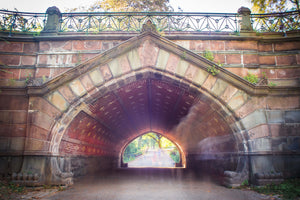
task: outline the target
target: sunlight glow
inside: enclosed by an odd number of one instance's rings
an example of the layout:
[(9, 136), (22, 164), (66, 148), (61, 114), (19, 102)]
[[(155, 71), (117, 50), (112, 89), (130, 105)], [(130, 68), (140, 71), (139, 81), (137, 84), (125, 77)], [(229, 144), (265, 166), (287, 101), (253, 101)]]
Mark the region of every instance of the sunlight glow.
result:
[(176, 163), (180, 163), (180, 152), (175, 144), (166, 138), (159, 134), (153, 133), (150, 132), (139, 137), (130, 142), (126, 148), (123, 154), (123, 163), (128, 163), (128, 167), (164, 167), (162, 168), (176, 167)]

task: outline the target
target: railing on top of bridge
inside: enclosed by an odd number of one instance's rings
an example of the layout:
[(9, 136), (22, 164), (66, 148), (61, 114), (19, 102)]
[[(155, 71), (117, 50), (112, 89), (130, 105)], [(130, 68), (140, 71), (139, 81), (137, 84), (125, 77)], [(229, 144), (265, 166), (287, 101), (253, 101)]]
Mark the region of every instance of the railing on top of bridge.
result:
[(241, 32), (246, 31), (267, 32), (283, 32), (295, 30), (300, 30), (300, 11), (294, 11), (281, 13), (259, 14), (252, 14), (248, 8), (241, 7), (237, 13), (197, 13), (175, 12), (96, 12), (74, 13), (60, 13), (59, 9), (55, 7), (49, 7), (46, 13), (34, 13), (0, 10), (0, 31), (5, 32), (9, 32), (10, 35), (15, 32), (31, 32), (35, 33), (44, 32), (77, 32), (98, 33), (107, 31), (126, 32), (140, 32), (143, 24), (150, 19), (156, 26), (159, 32), (172, 32), (176, 31), (185, 32)]

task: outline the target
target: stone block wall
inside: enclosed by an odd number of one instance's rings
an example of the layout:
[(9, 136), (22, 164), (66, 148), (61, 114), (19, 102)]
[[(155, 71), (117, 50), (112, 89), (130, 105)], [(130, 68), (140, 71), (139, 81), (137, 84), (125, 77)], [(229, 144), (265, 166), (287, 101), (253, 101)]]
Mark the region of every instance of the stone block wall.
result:
[[(265, 76), (272, 82), (279, 86), (292, 86), (299, 85), (300, 67), (300, 55), (299, 51), (300, 41), (291, 37), (284, 37), (279, 34), (246, 37), (225, 34), (208, 37), (207, 35), (191, 36), (187, 34), (178, 36), (175, 40), (171, 35), (169, 39), (173, 42), (200, 55), (206, 50), (211, 51), (214, 56), (214, 63), (221, 64), (226, 69), (242, 77), (246, 76), (250, 72), (257, 75), (261, 78)], [(45, 81), (54, 77), (105, 51), (121, 43), (129, 38), (115, 37), (108, 40), (104, 36), (94, 37), (87, 37), (83, 36), (79, 39), (71, 35), (70, 37), (62, 36), (28, 38), (24, 42), (24, 38), (7, 39), (7, 41), (0, 41), (0, 66), (2, 70), (0, 73), (0, 80), (8, 85), (19, 85), (15, 81), (22, 80), (28, 82), (29, 79), (40, 79), (45, 82)]]
[(0, 79), (2, 83), (11, 86), (16, 86), (22, 84), (18, 82), (21, 81), (28, 83), (32, 79), (40, 79), (44, 82), (59, 75), (60, 74), (101, 53), (111, 48), (121, 42), (117, 40), (71, 40), (67, 39), (60, 41), (54, 41), (57, 39), (51, 38), (47, 41), (34, 41), (30, 42), (16, 41), (0, 41), (0, 68), (2, 69), (0, 72)]
[(27, 129), (28, 105), (28, 99), (25, 95), (18, 94), (10, 96), (2, 95), (0, 97), (0, 152), (6, 152), (3, 154), (8, 154), (19, 155), (23, 153), (24, 148)]
[(214, 40), (209, 39), (205, 40), (201, 40), (197, 39), (188, 41), (184, 40), (177, 40), (176, 43), (200, 55), (203, 55), (204, 51), (207, 50), (212, 52), (214, 56), (214, 62), (222, 64), (224, 68), (236, 74), (241, 77), (245, 77), (249, 72), (258, 75), (261, 79), (265, 75), (268, 79), (278, 85), (284, 86), (299, 85), (300, 67), (300, 53), (299, 51), (300, 41), (284, 41), (285, 38), (273, 40), (267, 37), (251, 37), (240, 40), (234, 40), (230, 38)]

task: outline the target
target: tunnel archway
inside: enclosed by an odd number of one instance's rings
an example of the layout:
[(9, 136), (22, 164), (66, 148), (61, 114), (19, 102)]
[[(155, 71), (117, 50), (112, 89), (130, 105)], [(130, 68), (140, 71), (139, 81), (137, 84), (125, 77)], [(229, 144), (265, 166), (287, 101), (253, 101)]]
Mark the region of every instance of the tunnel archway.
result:
[[(134, 138), (144, 132), (159, 132), (171, 140), (179, 143), (186, 158), (186, 166), (197, 169), (205, 163), (211, 166), (216, 166), (216, 170), (222, 173), (227, 170), (240, 172), (247, 169), (247, 162), (244, 153), (248, 151), (247, 141), (245, 132), (242, 123), (236, 115), (235, 110), (245, 103), (250, 97), (244, 90), (251, 90), (246, 81), (215, 65), (209, 61), (153, 33), (144, 33), (90, 60), (67, 72), (53, 80), (43, 88), (37, 90), (37, 92), (44, 91), (44, 98), (61, 113), (54, 121), (49, 136), (49, 153), (54, 156), (51, 160), (51, 168), (53, 176), (63, 179), (64, 175), (63, 169), (67, 168), (76, 174), (76, 169), (83, 169), (88, 172), (117, 167), (123, 147)], [(56, 156), (71, 159), (71, 166), (67, 167), (59, 162)], [(222, 72), (216, 76), (209, 74), (207, 68), (213, 65)]]
[[(93, 169), (96, 165), (100, 168), (115, 168), (119, 166), (124, 146), (144, 132), (151, 131), (161, 133), (172, 141), (178, 141), (186, 159), (185, 165), (189, 168), (195, 168), (199, 171), (214, 170), (210, 173), (222, 173), (227, 170), (233, 171), (238, 168), (243, 168), (244, 161), (239, 161), (237, 154), (244, 151), (243, 141), (235, 134), (236, 121), (230, 111), (215, 98), (206, 91), (187, 84), (183, 79), (179, 84), (178, 79), (171, 75), (167, 76), (151, 68), (131, 75), (135, 78), (124, 84), (121, 79), (117, 81), (111, 81), (113, 89), (100, 93), (99, 91), (93, 96), (82, 97), (75, 102), (73, 108), (66, 113), (66, 118), (62, 118), (67, 125), (64, 129), (60, 127), (63, 132), (58, 147), (58, 155), (72, 158), (75, 164), (71, 168), (74, 173), (80, 175), (85, 173), (98, 171), (99, 169)], [(132, 102), (142, 102), (138, 108), (133, 106)], [(117, 116), (109, 116), (110, 111)], [(158, 100), (152, 97), (163, 98)], [(125, 77), (130, 80), (130, 75)]]

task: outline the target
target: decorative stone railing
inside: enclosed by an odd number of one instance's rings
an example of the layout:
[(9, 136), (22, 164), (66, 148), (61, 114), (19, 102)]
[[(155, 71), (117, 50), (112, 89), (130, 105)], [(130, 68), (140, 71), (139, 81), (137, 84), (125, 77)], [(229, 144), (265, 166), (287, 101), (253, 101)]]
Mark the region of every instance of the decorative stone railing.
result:
[(0, 31), (7, 32), (11, 35), (15, 32), (27, 32), (36, 33), (43, 32), (48, 33), (71, 32), (99, 33), (104, 32), (140, 32), (144, 23), (150, 20), (155, 24), (158, 31), (167, 33), (172, 32), (237, 32), (282, 32), (291, 31), (300, 29), (299, 23), (300, 11), (296, 11), (281, 13), (259, 14), (251, 14), (250, 9), (243, 7), (239, 8), (238, 13), (198, 13), (176, 12), (103, 12), (61, 13), (57, 7), (49, 7), (45, 13), (33, 13), (9, 11), (5, 10), (0, 10)]

